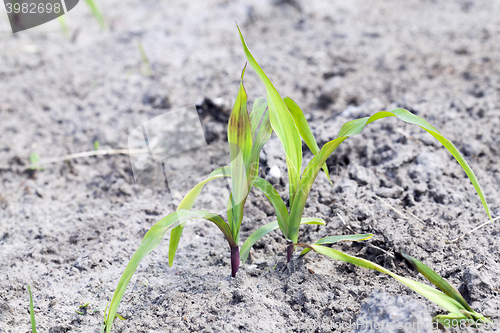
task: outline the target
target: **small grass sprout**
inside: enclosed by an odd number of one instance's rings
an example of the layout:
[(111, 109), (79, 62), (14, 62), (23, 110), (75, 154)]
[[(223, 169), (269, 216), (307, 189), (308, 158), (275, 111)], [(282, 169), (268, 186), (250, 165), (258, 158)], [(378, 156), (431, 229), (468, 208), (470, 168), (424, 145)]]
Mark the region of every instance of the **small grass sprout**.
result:
[(78, 307), (79, 308), (74, 311), (81, 315), (93, 314), (103, 309), (99, 307), (91, 310), (89, 310), (89, 305), (92, 303), (88, 302), (84, 304), (83, 304)]
[[(82, 315), (86, 314), (88, 305), (90, 305), (90, 301), (89, 303), (86, 303), (79, 306), (78, 309), (75, 309), (75, 313), (76, 311), (77, 313)], [(80, 311), (81, 310), (83, 311)]]
[(32, 330), (32, 333), (37, 333), (35, 318), (35, 313), (34, 308), (33, 299), (30, 287), (28, 284), (28, 288), (30, 300), (30, 318)]
[(39, 170), (43, 169), (39, 166), (39, 161), (40, 159), (38, 154), (36, 153), (31, 153), (29, 157), (30, 164), (31, 164), (30, 170)]
[[(391, 111), (384, 111), (378, 112), (371, 116), (353, 120), (343, 124), (336, 139), (326, 142), (320, 150), (308, 124), (299, 106), (289, 96), (282, 99), (278, 91), (252, 55), (246, 44), (241, 31), (238, 27), (240, 37), (247, 60), (265, 85), (271, 126), (281, 142), (285, 152), (288, 171), (289, 189), (289, 214), (285, 204), (277, 193), (271, 196), (266, 194), (276, 190), (267, 188), (262, 190), (274, 206), (278, 219), (279, 228), (287, 240), (288, 244), (287, 251), (287, 261), (289, 261), (295, 248), (293, 244), (298, 242), (298, 232), (307, 199), (313, 184), (320, 170), (324, 169), (328, 177), (328, 170), (325, 164), (327, 159), (336, 149), (339, 145), (349, 137), (361, 133), (366, 126), (377, 120), (389, 117), (397, 117), (405, 122), (419, 126), (430, 134), (450, 152), (466, 173), (477, 192), (491, 222), (492, 220), (489, 209), (476, 177), (474, 173), (456, 147), (435, 128), (422, 118), (415, 115), (404, 109), (395, 109)], [(302, 172), (300, 170), (302, 163), (302, 154), (301, 139), (304, 141), (314, 155)]]
[(139, 39), (137, 42), (142, 61), (142, 72), (144, 76), (152, 76), (153, 74), (149, 61), (149, 60), (146, 54), (143, 46), (141, 41)]

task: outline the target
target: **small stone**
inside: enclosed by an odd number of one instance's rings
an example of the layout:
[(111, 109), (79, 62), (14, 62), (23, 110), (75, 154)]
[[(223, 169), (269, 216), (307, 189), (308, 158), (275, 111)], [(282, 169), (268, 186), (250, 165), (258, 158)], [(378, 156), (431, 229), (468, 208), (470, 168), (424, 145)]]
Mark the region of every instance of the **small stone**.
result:
[(133, 195), (134, 193), (132, 189), (129, 184), (125, 183), (124, 183), (119, 186), (119, 191), (124, 194), (127, 195)]
[(372, 214), (371, 209), (366, 205), (360, 205), (356, 210), (356, 214), (358, 218), (358, 220), (363, 221), (370, 217)]
[(465, 270), (463, 274), (463, 279), (465, 283), (466, 292), (470, 298), (470, 299), (474, 301), (479, 300), (486, 299), (491, 292), (491, 287), (493, 284), (491, 280), (491, 276), (488, 270), (484, 269), (480, 272), (477, 268), (473, 266), (468, 266)]

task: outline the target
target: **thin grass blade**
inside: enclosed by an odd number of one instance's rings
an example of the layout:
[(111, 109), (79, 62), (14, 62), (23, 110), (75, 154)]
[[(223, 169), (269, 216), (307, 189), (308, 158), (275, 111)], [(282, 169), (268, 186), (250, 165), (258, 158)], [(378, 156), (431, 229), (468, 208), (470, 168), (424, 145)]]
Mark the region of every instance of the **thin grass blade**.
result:
[(32, 333), (37, 333), (35, 318), (34, 306), (33, 301), (31, 290), (29, 285), (28, 284), (28, 288), (30, 300), (30, 318), (32, 329)]
[(409, 262), (424, 276), (432, 283), (442, 291), (446, 294), (454, 299), (462, 305), (467, 311), (475, 312), (468, 304), (459, 292), (445, 280), (429, 267), (417, 259), (410, 256), (401, 252), (401, 255)]
[[(250, 251), (253, 245), (260, 239), (269, 233), (280, 228), (276, 220), (263, 226), (259, 228), (250, 235), (244, 243), (240, 251), (240, 259), (243, 264), (247, 259)], [(326, 223), (323, 219), (319, 218), (303, 218), (300, 225), (326, 225)]]
[(208, 220), (216, 224), (223, 233), (230, 246), (236, 246), (232, 238), (231, 231), (228, 226), (220, 216), (204, 211), (198, 211), (178, 210), (166, 216), (151, 227), (144, 237), (139, 247), (135, 252), (129, 262), (119, 282), (115, 291), (109, 307), (108, 312), (105, 316), (107, 333), (111, 331), (112, 324), (117, 313), (118, 307), (129, 282), (141, 261), (147, 255), (159, 245), (166, 232), (188, 220), (195, 219), (203, 219)]
[(99, 9), (96, 4), (94, 0), (85, 0), (92, 13), (92, 14), (96, 19), (98, 22), (100, 26), (100, 28), (104, 30), (106, 26), (106, 23), (104, 17)]
[[(177, 209), (180, 210), (191, 210), (197, 198), (204, 186), (210, 181), (224, 177), (229, 177), (231, 171), (229, 166), (225, 166), (227, 167), (222, 167), (215, 170), (204, 180), (199, 183), (189, 191), (180, 203)], [(171, 231), (169, 242), (169, 266), (172, 267), (175, 257), (178, 246), (185, 225), (186, 224), (182, 223)]]
[(70, 37), (70, 32), (65, 20), (65, 17), (63, 16), (59, 16), (58, 18), (61, 28), (61, 30), (65, 38), (69, 39)]
[[(362, 241), (367, 240), (373, 237), (373, 234), (357, 234), (355, 235), (346, 235), (330, 236), (320, 239), (314, 243), (316, 245), (333, 244), (342, 241)], [(303, 248), (305, 249), (300, 253), (300, 256), (303, 256), (308, 253), (311, 249), (307, 248)]]
[[(313, 155), (316, 155), (320, 150), (315, 138), (303, 113), (298, 104), (288, 96), (283, 99), (287, 106), (292, 116), (296, 126), (303, 140), (311, 151)], [(322, 167), (322, 168), (330, 183), (333, 185), (330, 178), (328, 168), (325, 162)]]
[(300, 171), (302, 163), (302, 149), (300, 135), (293, 119), (285, 103), (277, 90), (248, 49), (242, 34), (238, 26), (240, 37), (248, 62), (255, 71), (266, 87), (267, 101), (269, 110), (271, 126), (279, 138), (284, 148), (285, 152), (288, 169), (290, 196), (290, 203), (293, 203), (295, 191), (300, 178)]

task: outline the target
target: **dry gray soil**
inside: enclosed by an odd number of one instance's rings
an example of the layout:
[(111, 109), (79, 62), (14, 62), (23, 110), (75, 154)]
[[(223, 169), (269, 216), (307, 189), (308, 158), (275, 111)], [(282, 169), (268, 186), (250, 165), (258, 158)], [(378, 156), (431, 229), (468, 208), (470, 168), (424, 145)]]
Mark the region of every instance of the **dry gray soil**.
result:
[[(40, 160), (93, 149), (94, 140), (99, 140), (101, 148), (126, 148), (129, 133), (140, 124), (171, 109), (197, 103), (209, 142), (224, 142), (229, 109), (237, 91), (240, 72), (246, 62), (234, 22), (238, 22), (254, 55), (283, 95), (293, 97), (305, 111), (320, 145), (334, 138), (345, 121), (401, 106), (428, 120), (458, 147), (477, 175), (494, 217), (500, 215), (500, 2), (488, 0), (334, 1), (254, 1), (246, 3), (227, 1), (114, 1), (99, 2), (109, 27), (102, 32), (83, 1), (67, 17), (71, 38), (67, 39), (55, 24), (54, 32), (44, 33), (37, 30), (11, 34), (3, 16), (0, 57), (0, 332), (29, 332), (27, 284), (32, 288), (39, 332), (99, 332), (102, 320), (104, 309), (129, 259), (145, 233), (157, 220), (175, 209), (163, 188), (151, 190), (134, 183), (129, 157), (119, 155), (84, 158), (48, 165), (42, 170), (25, 170), (31, 153), (40, 154)], [(371, 244), (392, 253), (400, 249), (422, 260), (459, 289), (475, 310), (489, 316), (500, 313), (500, 223), (482, 228), (456, 242), (446, 243), (488, 220), (474, 188), (448, 152), (422, 130), (392, 118), (376, 122), (359, 135), (346, 141), (329, 159), (333, 187), (321, 173), (311, 194), (304, 215), (322, 217), (329, 223), (326, 227), (308, 226), (301, 230), (300, 241), (311, 242), (323, 236), (355, 232), (375, 234)], [(235, 278), (230, 278), (228, 248), (217, 228), (206, 222), (194, 222), (186, 227), (174, 267), (168, 268), (166, 240), (138, 267), (118, 311), (129, 320), (115, 322), (115, 332), (330, 332), (339, 323), (356, 320), (364, 300), (375, 290), (416, 299), (434, 316), (444, 311), (387, 276), (312, 254), (285, 265), (284, 239), (277, 231), (256, 243), (251, 260), (243, 265)], [(401, 275), (423, 281), (397, 254), (394, 259), (364, 243), (342, 243), (335, 248), (375, 261)], [(242, 240), (258, 227), (276, 218), (264, 195), (253, 191), (247, 203), (242, 232)], [(284, 155), (275, 135), (262, 153), (262, 176), (274, 165), (281, 169), (280, 185), (287, 182)], [(263, 86), (250, 68), (244, 80), (251, 101), (264, 93)], [(146, 77), (137, 43), (140, 39), (154, 74)], [(217, 189), (209, 189), (200, 196), (199, 206), (213, 204)], [(74, 311), (90, 301), (87, 310), (80, 314)], [(312, 154), (304, 149), (307, 161)]]

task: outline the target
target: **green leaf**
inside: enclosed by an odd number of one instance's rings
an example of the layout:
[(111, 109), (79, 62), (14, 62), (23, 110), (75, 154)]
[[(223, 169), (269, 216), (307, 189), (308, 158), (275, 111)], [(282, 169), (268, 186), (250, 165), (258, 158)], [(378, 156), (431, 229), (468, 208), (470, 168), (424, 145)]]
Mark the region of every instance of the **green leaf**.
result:
[(271, 126), (276, 133), (284, 148), (285, 152), (288, 169), (290, 198), (290, 204), (293, 204), (295, 190), (299, 181), (302, 162), (302, 149), (300, 135), (289, 110), (278, 92), (274, 86), (248, 49), (242, 34), (238, 26), (241, 41), (248, 61), (266, 87), (267, 101), (269, 110)]
[(66, 39), (69, 39), (70, 37), (70, 32), (66, 23), (65, 18), (64, 16), (59, 16), (58, 19), (63, 34)]
[(144, 49), (141, 41), (139, 39), (137, 42), (139, 50), (142, 60), (143, 66), (142, 71), (143, 75), (148, 76), (152, 76), (153, 74), (148, 58)]
[(337, 260), (353, 264), (357, 266), (378, 271), (385, 274), (389, 275), (416, 292), (442, 307), (451, 313), (458, 316), (462, 316), (462, 311), (463, 307), (457, 301), (445, 294), (431, 287), (421, 283), (398, 275), (390, 271), (383, 267), (365, 259), (354, 257), (334, 249), (319, 245), (315, 245), (297, 244), (299, 245), (310, 248), (316, 252)]
[(345, 137), (355, 135), (361, 133), (365, 126), (379, 119), (387, 117), (396, 117), (408, 123), (414, 124), (419, 126), (430, 134), (440, 142), (453, 156), (461, 166), (468, 176), (480, 198), (486, 212), (492, 223), (493, 223), (489, 208), (483, 194), (478, 181), (474, 173), (456, 147), (435, 128), (426, 121), (404, 109), (395, 109), (390, 112), (387, 111), (379, 112), (369, 117), (359, 119), (348, 122), (343, 125), (339, 132), (338, 137)]
[[(264, 236), (273, 231), (279, 228), (277, 221), (274, 221), (263, 226), (259, 228), (250, 235), (247, 239), (242, 246), (240, 250), (240, 259), (243, 264), (246, 260), (253, 245), (260, 239)], [(326, 225), (326, 223), (323, 219), (319, 218), (303, 218), (301, 222), (302, 225), (306, 224), (313, 225)]]
[[(362, 241), (367, 240), (373, 237), (373, 234), (357, 234), (355, 235), (345, 235), (331, 236), (320, 239), (314, 243), (316, 245), (333, 244), (342, 241)], [(305, 248), (301, 253), (300, 256), (303, 256), (309, 252), (310, 250), (309, 248)]]
[(250, 189), (253, 185), (258, 174), (259, 168), (259, 161), (260, 153), (263, 147), (270, 139), (272, 132), (272, 128), (270, 124), (269, 113), (266, 100), (263, 98), (259, 98), (254, 102), (253, 109), (250, 115), (250, 121), (252, 129), (252, 138), (253, 142), (250, 159), (247, 164), (247, 168), (249, 176), (249, 183), (248, 188)]
[[(298, 104), (289, 97), (285, 97), (283, 100), (287, 106), (292, 116), (296, 126), (303, 140), (311, 151), (313, 155), (316, 155), (320, 150), (315, 138), (303, 113)], [(325, 162), (322, 167), (330, 183), (333, 185), (330, 178), (328, 168)]]
[(246, 65), (242, 72), (240, 84), (237, 96), (229, 119), (228, 128), (228, 141), (230, 144), (230, 159), (233, 160), (241, 153), (244, 161), (248, 161), (252, 147), (252, 130), (250, 125), (250, 121), (247, 110), (247, 95), (243, 83), (243, 79), (245, 71)]
[(105, 318), (106, 332), (110, 333), (113, 321), (117, 314), (118, 307), (129, 282), (141, 261), (147, 255), (159, 245), (166, 232), (188, 220), (195, 219), (205, 219), (215, 223), (224, 234), (231, 247), (236, 245), (233, 241), (229, 227), (220, 216), (204, 211), (198, 211), (178, 210), (164, 217), (151, 227), (144, 237), (139, 247), (133, 255), (125, 269), (115, 291)]
[(247, 239), (242, 246), (240, 250), (240, 259), (242, 263), (245, 263), (252, 247), (256, 242), (264, 236), (273, 231), (279, 228), (277, 221), (274, 221), (263, 226), (259, 228), (250, 235)]
[[(261, 121), (265, 119), (264, 116), (267, 111), (267, 101), (264, 97), (260, 97), (255, 100), (255, 101), (253, 105), (252, 111), (249, 116), (250, 119), (251, 129), (252, 142), (255, 142), (256, 138), (256, 135), (261, 123)], [(269, 115), (267, 115), (267, 118), (269, 118)]]
[(289, 216), (287, 208), (285, 204), (279, 194), (273, 186), (269, 182), (262, 178), (258, 177), (253, 185), (262, 192), (268, 199), (273, 206), (275, 210), (277, 216), (277, 220), (279, 227), (283, 233), (286, 238), (288, 238), (288, 228)]
[[(222, 167), (215, 170), (210, 174), (208, 178), (204, 180), (199, 183), (189, 191), (180, 203), (177, 209), (180, 210), (184, 209), (188, 210), (192, 209), (193, 205), (204, 186), (204, 185), (213, 180), (223, 177), (230, 177), (230, 166), (225, 166), (227, 167)], [(182, 233), (185, 224), (183, 223), (173, 229), (170, 236), (169, 243), (169, 266), (171, 267), (173, 264), (178, 246)]]
[(29, 157), (30, 163), (34, 165), (38, 164), (39, 160), (39, 155), (36, 153), (31, 153)]
[(101, 12), (95, 3), (95, 1), (93, 0), (86, 0), (86, 2), (89, 7), (91, 11), (93, 16), (95, 17), (99, 24), (101, 29), (104, 29), (106, 26), (105, 20)]
[(468, 304), (459, 292), (445, 280), (437, 274), (437, 273), (417, 259), (410, 256), (401, 252), (401, 255), (409, 262), (423, 275), (432, 283), (442, 291), (446, 294), (454, 299), (462, 305), (467, 311), (475, 312)]
[(227, 213), (227, 217), (228, 225), (231, 226), (233, 225), (233, 208), (232, 210), (233, 204), (234, 202), (232, 197), (232, 193), (230, 193), (227, 204), (227, 210), (226, 208)]
[(231, 181), (232, 187), (231, 191), (232, 195), (232, 218), (230, 227), (232, 231), (234, 240), (238, 243), (239, 231), (243, 216), (243, 209), (249, 190), (248, 184), (249, 180), (249, 176), (247, 173), (247, 164), (250, 159), (250, 155), (252, 150), (252, 133), (247, 108), (247, 96), (243, 85), (243, 81), (246, 65), (242, 72), (239, 90), (229, 119), (228, 128), (228, 138), (230, 154)]
[(370, 117), (358, 119), (345, 123), (341, 128), (337, 138), (325, 144), (320, 151), (309, 163), (304, 170), (295, 195), (295, 202), (291, 208), (288, 233), (291, 240), (297, 242), (299, 223), (301, 217), (305, 206), (306, 201), (313, 183), (322, 165), (334, 150), (348, 137), (361, 133), (365, 126), (377, 120), (388, 117), (397, 117), (402, 120), (419, 126), (436, 138), (455, 158), (465, 171), (475, 188), (491, 221), (492, 221), (489, 209), (476, 177), (471, 169), (463, 157), (450, 141), (443, 136), (431, 125), (428, 122), (404, 109), (396, 109), (390, 112), (386, 111), (379, 112)]
[(341, 137), (334, 140), (327, 142), (322, 148), (319, 153), (314, 156), (305, 168), (295, 194), (295, 200), (291, 208), (289, 223), (288, 236), (294, 243), (297, 242), (298, 236), (299, 225), (310, 190), (315, 180), (320, 169), (330, 155), (347, 137)]
[(301, 220), (301, 225), (307, 224), (308, 225), (326, 225), (326, 223), (322, 218), (314, 217), (303, 217)]
[(36, 333), (37, 332), (36, 327), (35, 316), (33, 300), (31, 290), (29, 285), (28, 284), (28, 288), (30, 300), (30, 317), (32, 329), (32, 333)]

